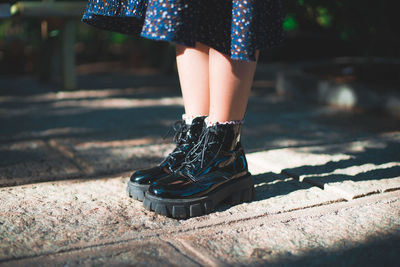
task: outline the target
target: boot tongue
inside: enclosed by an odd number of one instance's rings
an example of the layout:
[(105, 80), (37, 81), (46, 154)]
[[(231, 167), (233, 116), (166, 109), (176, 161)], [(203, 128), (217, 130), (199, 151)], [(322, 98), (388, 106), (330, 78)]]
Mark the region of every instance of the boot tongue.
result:
[(192, 124), (200, 124), (202, 126), (204, 123), (204, 121), (207, 116), (198, 116), (200, 117), (196, 117), (192, 120)]
[(187, 134), (187, 141), (193, 141), (198, 139), (201, 134), (203, 129), (204, 129), (204, 124), (205, 124), (204, 120), (206, 116), (201, 116), (203, 117), (195, 117), (190, 125), (188, 125), (189, 128)]

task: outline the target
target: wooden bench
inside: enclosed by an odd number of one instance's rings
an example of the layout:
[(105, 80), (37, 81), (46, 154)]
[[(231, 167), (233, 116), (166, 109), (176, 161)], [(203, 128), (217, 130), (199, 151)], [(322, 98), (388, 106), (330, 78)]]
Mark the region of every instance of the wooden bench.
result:
[[(9, 15), (14, 17), (18, 16), (26, 18), (36, 18), (41, 20), (41, 39), (42, 43), (40, 51), (40, 77), (44, 80), (48, 79), (52, 64), (52, 56), (50, 51), (54, 49), (60, 58), (59, 63), (59, 69), (61, 72), (61, 80), (62, 88), (66, 90), (75, 89), (77, 85), (75, 63), (75, 43), (77, 23), (81, 17), (88, 1), (77, 0), (57, 1), (53, 0), (33, 1), (26, 0), (20, 1), (15, 1), (10, 4), (10, 10)], [(62, 19), (62, 24), (59, 30), (58, 38), (58, 42), (49, 42), (48, 28), (47, 19)], [(6, 15), (6, 11), (4, 11), (2, 15)], [(49, 48), (49, 45), (54, 47)]]

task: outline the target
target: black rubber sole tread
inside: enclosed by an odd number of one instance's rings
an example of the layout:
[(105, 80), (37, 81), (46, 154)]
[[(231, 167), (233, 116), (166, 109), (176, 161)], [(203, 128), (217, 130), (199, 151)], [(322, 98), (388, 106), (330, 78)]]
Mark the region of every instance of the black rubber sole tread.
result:
[(128, 196), (136, 200), (143, 201), (145, 197), (145, 193), (149, 187), (149, 185), (144, 185), (136, 184), (130, 181), (128, 181), (127, 186), (127, 190)]
[(255, 196), (255, 191), (251, 175), (236, 179), (231, 182), (224, 185), (211, 192), (206, 196), (198, 198), (188, 199), (171, 199), (159, 198), (148, 193), (146, 193), (143, 203), (144, 208), (161, 215), (178, 219), (185, 219), (205, 215), (214, 211), (216, 206), (222, 202), (227, 202), (232, 205), (236, 205), (245, 202), (251, 202)]

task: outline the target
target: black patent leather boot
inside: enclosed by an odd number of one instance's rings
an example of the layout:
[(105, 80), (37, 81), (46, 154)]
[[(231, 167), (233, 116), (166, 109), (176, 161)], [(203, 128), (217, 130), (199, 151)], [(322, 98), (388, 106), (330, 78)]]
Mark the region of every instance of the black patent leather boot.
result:
[(181, 166), (187, 154), (197, 142), (205, 126), (204, 120), (207, 116), (197, 117), (193, 119), (191, 125), (187, 125), (184, 120), (177, 120), (174, 125), (175, 134), (173, 139), (176, 144), (176, 148), (160, 163), (156, 166), (146, 169), (141, 169), (134, 172), (131, 176), (127, 186), (127, 190), (130, 197), (142, 201), (144, 198), (145, 193), (149, 187), (151, 183), (172, 173)]
[(248, 170), (247, 161), (242, 147), (240, 141), (240, 136), (241, 124), (217, 124), (219, 125), (207, 127), (203, 132), (198, 142), (187, 155), (185, 160), (181, 167), (174, 173), (154, 182), (149, 188), (146, 193), (143, 205), (146, 209), (155, 211), (156, 213), (175, 218), (187, 218), (206, 214), (212, 212), (217, 205), (224, 200), (228, 200), (233, 204), (252, 201), (254, 194), (254, 187), (251, 175)]

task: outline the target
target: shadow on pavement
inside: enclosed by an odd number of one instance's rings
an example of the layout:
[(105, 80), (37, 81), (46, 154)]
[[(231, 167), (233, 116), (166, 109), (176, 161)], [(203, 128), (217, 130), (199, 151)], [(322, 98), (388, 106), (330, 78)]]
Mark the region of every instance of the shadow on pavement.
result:
[[(42, 86), (25, 77), (19, 79), (2, 77), (5, 87), (1, 92), (0, 103), (0, 186), (17, 185), (36, 182), (77, 178), (89, 178), (101, 175), (116, 174), (150, 166), (158, 162), (172, 150), (171, 137), (165, 140), (161, 139), (175, 120), (179, 119), (184, 110), (176, 77), (158, 75), (89, 75), (80, 77), (82, 82), (79, 90), (59, 93), (50, 86)], [(255, 82), (261, 87), (254, 88), (249, 103), (243, 130), (243, 145), (247, 153), (269, 149), (316, 146), (360, 139), (389, 131), (394, 131), (399, 129), (394, 120), (376, 115), (364, 115), (348, 113), (325, 107), (304, 102), (284, 99), (271, 90), (271, 82), (266, 81), (259, 75)], [(332, 162), (323, 166), (303, 166), (286, 170), (298, 175), (320, 174), (340, 168), (354, 166), (366, 163), (382, 164), (399, 158), (395, 152), (399, 147), (399, 143), (392, 143), (387, 148), (371, 150), (362, 154), (354, 154), (355, 158), (341, 162)], [(398, 167), (392, 167), (384, 176), (392, 176), (398, 171)], [(357, 176), (340, 176), (344, 179), (365, 179), (361, 174)], [(267, 174), (254, 178), (261, 181)], [(317, 153), (334, 153), (328, 150)], [(283, 195), (286, 189), (281, 189)]]
[[(344, 153), (351, 157), (337, 161), (331, 161), (322, 165), (304, 165), (299, 167), (283, 169), (282, 172), (320, 187), (324, 189), (324, 184), (339, 183), (347, 180), (355, 182), (360, 181), (377, 180), (395, 178), (400, 177), (400, 156), (398, 152), (400, 151), (400, 142), (392, 141), (387, 141), (383, 143), (382, 142), (359, 144), (354, 147), (345, 147), (345, 145), (333, 147), (328, 147), (317, 151), (318, 154), (329, 154)], [(313, 151), (308, 152), (313, 154)]]
[(306, 251), (301, 255), (294, 255), (290, 254), (284, 255), (277, 255), (275, 260), (263, 261), (263, 257), (270, 258), (270, 254), (273, 253), (273, 248), (262, 248), (254, 249), (251, 255), (252, 259), (256, 258), (259, 263), (251, 264), (251, 266), (325, 266), (396, 266), (398, 261), (398, 255), (400, 250), (397, 244), (400, 242), (400, 237), (398, 232), (369, 239), (362, 243), (350, 243), (344, 239), (342, 244), (337, 244), (337, 248), (331, 248), (328, 250), (317, 250)]

